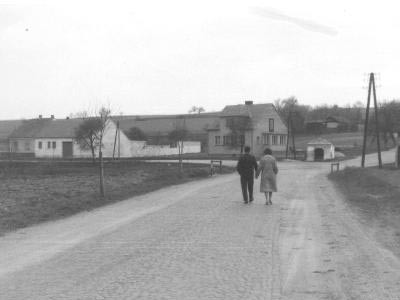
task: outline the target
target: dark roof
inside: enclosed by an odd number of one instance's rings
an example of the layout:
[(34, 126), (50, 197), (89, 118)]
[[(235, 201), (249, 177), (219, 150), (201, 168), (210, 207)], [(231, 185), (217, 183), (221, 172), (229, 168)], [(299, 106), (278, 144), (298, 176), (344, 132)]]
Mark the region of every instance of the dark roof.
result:
[(51, 119), (32, 119), (23, 121), (21, 125), (10, 135), (10, 138), (73, 138), (75, 135), (75, 130), (84, 119), (67, 119), (63, 120)]
[(279, 116), (273, 104), (269, 103), (264, 103), (266, 104), (257, 104), (249, 105), (250, 107), (250, 111), (253, 122), (257, 122), (258, 120), (265, 119), (266, 114), (267, 115), (271, 115), (275, 114)]
[(180, 127), (185, 127), (191, 134), (206, 134), (207, 128), (219, 120), (219, 113), (203, 113), (199, 114), (169, 115), (162, 116), (156, 115), (148, 116), (121, 116), (113, 117), (113, 121), (120, 121), (120, 128), (127, 133), (132, 127), (136, 127), (142, 130), (147, 135), (166, 135), (173, 130)]
[(53, 120), (46, 125), (48, 126), (43, 127), (37, 137), (44, 138), (74, 138), (75, 136), (75, 131), (78, 127), (84, 120), (80, 118), (75, 118), (71, 119), (67, 119)]
[(250, 107), (257, 106), (253, 104), (251, 105), (244, 105), (240, 104), (238, 105), (232, 105), (224, 106), (226, 107), (222, 110), (221, 115), (222, 117), (241, 116), (251, 117), (251, 111)]
[(248, 105), (244, 104), (233, 105), (229, 105), (224, 108), (221, 113), (221, 116), (225, 117), (232, 116), (246, 116), (254, 118), (257, 118), (261, 116), (265, 116), (266, 113), (270, 113), (275, 110), (274, 105), (271, 103), (264, 103), (262, 104), (252, 104)]
[(226, 117), (241, 116), (253, 118), (252, 119), (253, 122), (257, 122), (257, 120), (263, 119), (266, 115), (270, 115), (275, 113), (277, 114), (275, 107), (272, 103), (265, 103), (261, 104), (252, 104), (248, 105), (244, 104), (226, 106), (223, 110), (221, 114), (222, 117)]
[(349, 120), (343, 117), (339, 116), (329, 116), (326, 118), (326, 122), (332, 122), (345, 123), (349, 123)]
[(5, 121), (0, 121), (0, 139), (7, 139), (11, 134), (14, 131), (22, 124), (23, 120), (3, 120)]
[(197, 114), (199, 113), (187, 114), (182, 114), (162, 115), (122, 115), (112, 116), (112, 119), (116, 121), (118, 120), (131, 119), (145, 120), (152, 119), (166, 119), (181, 118), (185, 117), (186, 119), (190, 119), (194, 118), (197, 119), (201, 118), (218, 117), (220, 114), (220, 112), (204, 112), (204, 113)]

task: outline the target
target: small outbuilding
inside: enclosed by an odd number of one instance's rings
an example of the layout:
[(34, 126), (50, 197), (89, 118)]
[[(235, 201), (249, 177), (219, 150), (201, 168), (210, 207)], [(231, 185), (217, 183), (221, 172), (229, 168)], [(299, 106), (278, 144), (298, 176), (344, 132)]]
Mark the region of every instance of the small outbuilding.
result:
[(334, 146), (332, 143), (325, 139), (321, 138), (317, 138), (317, 139), (310, 141), (307, 145), (306, 160), (309, 161), (321, 161), (325, 160), (334, 159), (335, 157), (335, 151)]

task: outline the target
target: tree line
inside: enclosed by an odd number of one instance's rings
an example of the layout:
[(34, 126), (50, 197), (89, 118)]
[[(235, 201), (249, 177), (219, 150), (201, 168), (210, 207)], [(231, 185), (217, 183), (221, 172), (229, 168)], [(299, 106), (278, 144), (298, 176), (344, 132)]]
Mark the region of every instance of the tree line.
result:
[[(290, 117), (293, 125), (293, 130), (297, 133), (315, 133), (312, 128), (308, 125), (313, 122), (322, 122), (326, 121), (328, 117), (333, 117), (341, 121), (341, 125), (336, 130), (340, 132), (351, 131), (355, 131), (359, 130), (359, 126), (364, 124), (366, 107), (359, 101), (351, 105), (339, 106), (337, 104), (329, 105), (325, 104), (312, 107), (312, 106), (301, 104), (296, 97), (290, 97), (285, 99), (278, 99), (273, 102), (283, 121), (287, 124)], [(379, 103), (378, 116), (381, 132), (388, 138), (393, 138), (393, 133), (400, 131), (400, 101), (395, 99), (390, 101), (383, 101)], [(371, 122), (375, 122), (374, 118), (374, 114), (370, 114)], [(369, 133), (372, 134), (372, 128)]]

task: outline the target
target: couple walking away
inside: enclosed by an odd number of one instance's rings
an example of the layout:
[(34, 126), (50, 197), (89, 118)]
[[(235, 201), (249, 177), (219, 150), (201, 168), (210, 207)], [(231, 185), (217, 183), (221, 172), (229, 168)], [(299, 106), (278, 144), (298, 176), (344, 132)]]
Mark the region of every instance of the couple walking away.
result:
[(260, 192), (265, 193), (266, 204), (272, 204), (272, 192), (277, 192), (276, 179), (276, 175), (278, 171), (276, 160), (272, 155), (271, 149), (267, 148), (264, 151), (264, 156), (260, 160), (259, 166), (254, 156), (250, 154), (250, 147), (247, 146), (244, 148), (245, 154), (240, 157), (237, 166), (237, 170), (240, 175), (241, 186), (243, 197), (245, 203), (252, 202), (254, 199), (253, 195), (254, 173), (256, 178), (261, 174), (260, 187)]

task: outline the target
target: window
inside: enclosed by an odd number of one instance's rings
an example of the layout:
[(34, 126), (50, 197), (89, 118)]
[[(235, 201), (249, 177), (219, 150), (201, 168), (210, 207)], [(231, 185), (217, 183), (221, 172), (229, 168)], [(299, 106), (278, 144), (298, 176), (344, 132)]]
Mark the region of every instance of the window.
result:
[(240, 139), (240, 145), (244, 145), (245, 143), (245, 136), (244, 135), (240, 135), (239, 139), (240, 137), (239, 141)]
[(269, 135), (267, 133), (263, 133), (262, 136), (262, 144), (267, 145), (269, 144)]
[(276, 145), (278, 140), (278, 136), (276, 135), (272, 135), (272, 145)]
[(38, 144), (38, 148), (41, 149), (42, 149), (42, 141), (39, 141)]
[(256, 141), (257, 141), (257, 145), (261, 144), (260, 143), (260, 136), (257, 136)]
[(48, 149), (52, 148), (51, 147), (51, 143), (52, 142), (48, 141), (47, 146)]
[(274, 132), (274, 119), (269, 119), (269, 132)]
[(13, 144), (13, 148), (16, 153), (18, 150), (18, 141), (14, 141)]
[(25, 141), (24, 146), (24, 150), (26, 151), (30, 151), (30, 142), (29, 141)]
[(215, 136), (215, 145), (221, 145), (221, 137), (219, 136)]
[(52, 148), (55, 149), (56, 149), (56, 143), (54, 140), (52, 143)]
[(230, 136), (223, 136), (223, 145), (231, 145), (232, 141), (232, 137)]
[(280, 138), (280, 144), (283, 145), (285, 144), (286, 136), (285, 135), (281, 135)]

